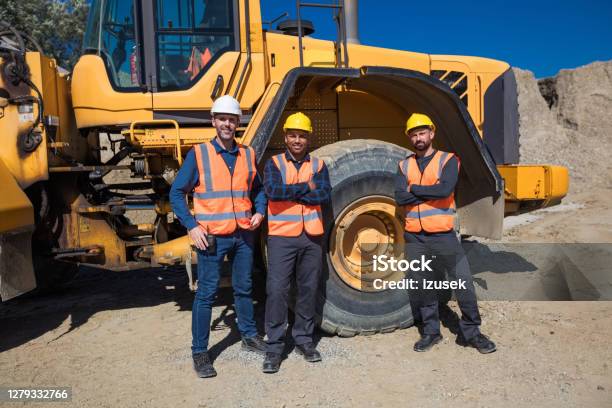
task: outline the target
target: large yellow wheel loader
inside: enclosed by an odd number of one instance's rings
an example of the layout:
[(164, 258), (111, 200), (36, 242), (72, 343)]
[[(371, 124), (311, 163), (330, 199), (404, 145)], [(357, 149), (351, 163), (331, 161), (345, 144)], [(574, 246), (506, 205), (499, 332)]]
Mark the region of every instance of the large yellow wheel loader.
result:
[[(0, 46), (0, 291), (3, 301), (37, 286), (70, 278), (79, 263), (95, 264), (115, 271), (144, 263), (152, 266), (189, 264), (195, 260), (184, 229), (173, 216), (167, 193), (188, 149), (215, 136), (210, 113), (213, 100), (224, 93), (236, 96), (244, 112), (238, 132), (240, 142), (255, 147), (260, 170), (268, 158), (284, 149), (280, 125), (291, 112), (303, 111), (314, 120), (313, 154), (324, 159), (329, 168), (333, 191), (331, 205), (326, 210), (326, 252), (319, 304), (322, 330), (344, 336), (390, 331), (413, 324), (406, 292), (377, 290), (372, 283), (375, 278), (395, 279), (362, 262), (363, 255), (384, 254), (403, 241), (402, 218), (393, 200), (393, 177), (409, 146), (403, 130), (406, 118), (413, 112), (427, 113), (437, 125), (435, 147), (457, 153), (462, 163), (457, 192), (459, 233), (500, 239), (504, 215), (532, 210), (560, 202), (568, 190), (567, 168), (550, 165), (519, 165), (516, 82), (508, 63), (477, 57), (424, 54), (360, 45), (356, 30), (356, 2), (347, 0), (323, 5), (297, 3), (297, 20), (284, 20), (274, 29), (263, 29), (259, 3), (253, 0), (93, 0), (81, 56), (72, 73), (65, 72), (38, 51), (27, 51), (27, 37), (5, 29)], [(338, 23), (337, 41), (312, 39), (313, 24), (299, 17), (303, 7), (328, 7)], [(132, 224), (126, 216), (133, 210), (155, 211), (155, 222)], [(134, 183), (108, 183), (106, 175), (130, 169)], [(111, 158), (101, 161), (101, 153), (109, 144)]]

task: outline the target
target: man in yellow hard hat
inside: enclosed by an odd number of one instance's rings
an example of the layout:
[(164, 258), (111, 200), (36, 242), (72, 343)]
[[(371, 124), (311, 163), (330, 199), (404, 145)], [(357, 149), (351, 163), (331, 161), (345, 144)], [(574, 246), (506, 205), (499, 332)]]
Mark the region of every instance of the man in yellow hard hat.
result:
[(400, 162), (395, 183), (395, 198), (398, 205), (404, 207), (405, 221), (405, 253), (408, 260), (430, 259), (433, 268), (416, 268), (410, 272), (417, 286), (410, 292), (412, 309), (416, 320), (420, 320), (421, 339), (414, 344), (414, 350), (418, 352), (427, 351), (443, 339), (440, 332), (438, 292), (435, 283), (441, 283), (439, 278), (445, 271), (449, 277), (449, 283), (454, 282), (456, 296), (462, 314), (459, 324), (458, 343), (476, 348), (480, 353), (490, 353), (496, 350), (495, 344), (480, 332), (481, 317), (479, 313), (472, 279), (468, 263), (454, 228), (454, 223), (456, 208), (454, 193), (458, 178), (460, 165), (459, 158), (452, 153), (435, 149), (432, 143), (435, 137), (435, 125), (427, 115), (414, 112), (407, 121), (406, 133), (415, 152)]
[(312, 123), (305, 114), (299, 112), (288, 116), (284, 124), (286, 151), (271, 158), (266, 164), (264, 174), (264, 189), (268, 198), (268, 256), (267, 297), (265, 317), (265, 326), (267, 338), (266, 356), (263, 365), (263, 373), (276, 373), (280, 367), (281, 357), (285, 344), (290, 284), (294, 275), (297, 289), (295, 307), (295, 322), (291, 331), (297, 351), (308, 362), (322, 361), (313, 341), (316, 307), (316, 298), (321, 270), (322, 254), (322, 239), (324, 228), (321, 205), (329, 201), (331, 188), (327, 169), (323, 161), (309, 154), (308, 149), (312, 135)]

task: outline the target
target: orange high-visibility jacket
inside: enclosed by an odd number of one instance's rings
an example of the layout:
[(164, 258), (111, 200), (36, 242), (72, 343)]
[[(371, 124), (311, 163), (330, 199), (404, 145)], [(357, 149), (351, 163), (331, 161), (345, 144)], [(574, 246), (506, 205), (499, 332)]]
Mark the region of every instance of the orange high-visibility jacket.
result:
[[(453, 229), (454, 225), (454, 216), (456, 209), (454, 197), (454, 192), (448, 197), (437, 200), (430, 200), (418, 205), (408, 205), (404, 206), (405, 214), (405, 230), (409, 232), (418, 232), (422, 231), (431, 232), (445, 232)], [(413, 155), (398, 163), (402, 172), (406, 177), (408, 185), (413, 184), (428, 186), (438, 184), (445, 164), (454, 156), (453, 153), (444, 152), (438, 150), (434, 155), (422, 174), (419, 168), (415, 156)]]
[(194, 148), (199, 176), (199, 184), (195, 187), (193, 195), (194, 215), (198, 223), (207, 229), (208, 233), (221, 235), (233, 233), (237, 227), (247, 230), (250, 226), (252, 203), (250, 199), (250, 194), (256, 174), (255, 155), (254, 151), (251, 147), (238, 144), (239, 149), (233, 174), (231, 174), (221, 154), (217, 153), (211, 142), (199, 144)]
[[(314, 236), (322, 235), (324, 231), (323, 226), (321, 207), (320, 205), (305, 205), (292, 201), (268, 201), (268, 231), (269, 235), (290, 237), (295, 237), (300, 235), (304, 229), (309, 235)], [(284, 184), (293, 184), (307, 182), (313, 176), (323, 168), (323, 161), (311, 156), (310, 161), (303, 162), (298, 172), (294, 164), (287, 160), (284, 153), (271, 157), (274, 163), (281, 173)]]

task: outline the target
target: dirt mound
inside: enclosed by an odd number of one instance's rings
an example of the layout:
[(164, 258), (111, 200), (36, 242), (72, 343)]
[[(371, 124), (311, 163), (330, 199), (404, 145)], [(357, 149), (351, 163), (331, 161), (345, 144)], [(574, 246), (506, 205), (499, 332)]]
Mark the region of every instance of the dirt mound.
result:
[(570, 191), (575, 192), (587, 190), (596, 186), (611, 188), (612, 165), (607, 157), (606, 150), (612, 140), (612, 61), (597, 62), (571, 70), (561, 70), (557, 76), (537, 81), (530, 71), (514, 68), (518, 86), (520, 149), (521, 163), (546, 163), (563, 165), (569, 167), (571, 179)]
[(566, 157), (568, 153), (569, 139), (564, 129), (557, 123), (555, 115), (549, 108), (546, 101), (542, 96), (538, 87), (538, 83), (532, 72), (515, 68), (514, 71), (517, 79), (519, 110), (519, 127), (520, 157), (521, 163), (546, 163), (567, 165)]
[[(539, 81), (544, 95), (548, 92), (557, 96), (553, 99), (548, 101), (552, 111), (556, 114), (558, 123), (562, 124), (566, 129), (578, 131), (587, 135), (592, 134), (596, 136), (605, 137), (604, 142), (612, 141), (610, 133), (612, 129), (612, 76), (612, 61), (607, 62), (597, 62), (572, 70), (561, 70), (553, 81), (546, 79)], [(546, 88), (552, 89), (549, 92)]]

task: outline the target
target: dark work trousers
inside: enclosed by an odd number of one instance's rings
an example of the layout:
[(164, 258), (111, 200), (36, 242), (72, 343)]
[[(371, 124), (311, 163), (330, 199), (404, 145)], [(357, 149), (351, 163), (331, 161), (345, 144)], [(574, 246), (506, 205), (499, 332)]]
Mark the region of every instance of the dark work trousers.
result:
[(422, 334), (436, 335), (440, 333), (439, 308), (438, 296), (443, 292), (425, 288), (422, 280), (444, 282), (446, 273), (449, 281), (464, 280), (466, 289), (455, 289), (455, 296), (462, 314), (459, 323), (459, 330), (464, 339), (469, 340), (480, 333), (479, 327), (481, 323), (474, 286), (468, 262), (455, 231), (444, 233), (428, 234), (404, 233), (406, 243), (405, 254), (405, 259), (409, 260), (420, 259), (423, 255), (427, 259), (432, 259), (431, 266), (433, 270), (409, 271), (410, 277), (418, 281), (418, 289), (410, 291), (411, 305), (416, 320), (422, 320)]
[(281, 354), (284, 348), (288, 313), (288, 300), (292, 278), (295, 274), (297, 290), (295, 308), (295, 319), (292, 331), (292, 335), (296, 345), (302, 345), (313, 341), (312, 337), (315, 324), (316, 300), (321, 268), (322, 258), (321, 237), (312, 237), (303, 232), (297, 237), (268, 236), (268, 257), (267, 294), (265, 317), (265, 326), (267, 337), (267, 351)]

